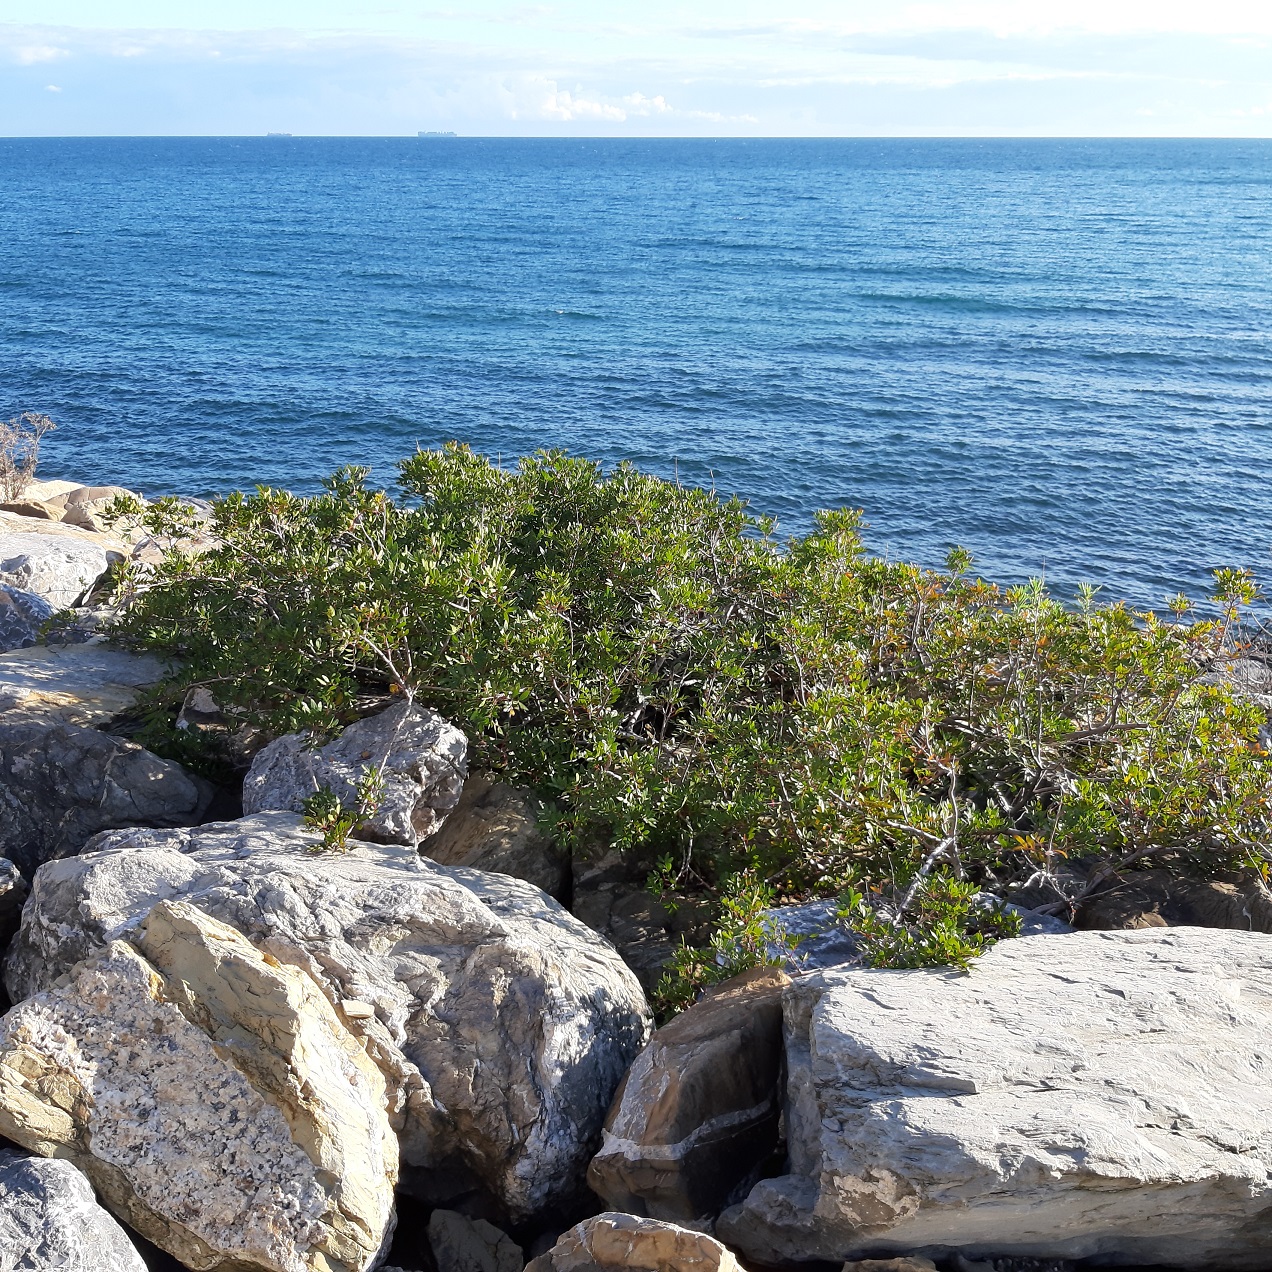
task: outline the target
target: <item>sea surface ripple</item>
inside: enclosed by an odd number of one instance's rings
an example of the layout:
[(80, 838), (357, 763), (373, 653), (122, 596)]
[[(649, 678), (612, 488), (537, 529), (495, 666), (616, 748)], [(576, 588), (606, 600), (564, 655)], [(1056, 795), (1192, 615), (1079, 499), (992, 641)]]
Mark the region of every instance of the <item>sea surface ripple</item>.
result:
[(207, 493), (268, 483), (310, 492), (338, 464), (367, 463), (387, 482), (395, 458), (455, 437), (505, 460), (550, 445), (741, 494), (791, 532), (806, 530), (816, 507), (862, 506), (875, 550), (936, 565), (952, 544), (968, 546), (984, 574), (1013, 582), (1042, 574), (1062, 594), (1086, 580), (1142, 605), (1179, 590), (1201, 596), (1216, 565), (1248, 565), (1272, 581), (1272, 142), (1252, 141), (696, 141), (240, 138), (0, 140), (0, 415), (43, 410), (59, 421), (41, 472), (162, 492)]

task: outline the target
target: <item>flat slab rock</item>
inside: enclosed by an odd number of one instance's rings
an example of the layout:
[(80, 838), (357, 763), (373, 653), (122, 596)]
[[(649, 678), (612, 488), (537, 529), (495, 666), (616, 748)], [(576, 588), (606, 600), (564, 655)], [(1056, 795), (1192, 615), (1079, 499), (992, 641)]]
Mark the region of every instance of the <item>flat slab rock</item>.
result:
[(85, 1176), (69, 1161), (31, 1157), (10, 1149), (0, 1151), (0, 1269), (10, 1272), (146, 1272), (146, 1265), (121, 1226), (97, 1201)]
[(35, 594), (57, 609), (70, 607), (106, 572), (112, 560), (122, 560), (124, 553), (109, 549), (103, 536), (59, 526), (57, 532), (47, 523), (25, 518), (15, 519), (39, 530), (31, 531), (0, 524), (0, 585)]
[(15, 1002), (49, 987), (66, 971), (113, 940), (128, 937), (158, 900), (182, 899), (237, 929), (274, 958), (307, 971), (336, 1003), (353, 1003), (365, 1041), (387, 1066), (400, 1065), (397, 1122), (405, 1161), (451, 1183), (467, 1178), (493, 1196), (511, 1217), (525, 1216), (577, 1194), (615, 1088), (648, 1035), (649, 1012), (639, 985), (613, 949), (536, 888), (509, 877), (436, 865), (405, 846), (358, 843), (347, 853), (315, 853), (318, 838), (292, 813), (274, 812), (185, 830), (121, 832), (97, 836), (80, 856), (49, 863), (39, 871), (6, 965), (6, 983)]
[(164, 677), (165, 667), (157, 658), (129, 653), (98, 640), (63, 646), (35, 646), (0, 655), (0, 718), (6, 723), (33, 721), (98, 727), (135, 705), (141, 690), (156, 683)]
[(846, 1260), (902, 1254), (1096, 1259), (1103, 1263), (1238, 1269), (1267, 1267), (1272, 1226), (1272, 937), (1254, 933), (1180, 928), (1030, 937), (999, 943), (970, 972), (831, 970), (796, 980), (785, 995), (790, 1175), (761, 1182), (717, 1223), (718, 1235), (755, 1261)]

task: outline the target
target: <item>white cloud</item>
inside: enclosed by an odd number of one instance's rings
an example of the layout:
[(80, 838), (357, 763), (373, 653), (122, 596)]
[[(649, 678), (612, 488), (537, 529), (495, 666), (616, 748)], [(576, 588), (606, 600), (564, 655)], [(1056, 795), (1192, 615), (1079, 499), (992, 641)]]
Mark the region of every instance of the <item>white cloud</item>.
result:
[(45, 91), (55, 93), (60, 93), (63, 91), (60, 86), (50, 84), (45, 86)]
[(673, 109), (661, 94), (650, 99), (638, 91), (622, 98), (622, 103), (632, 115), (645, 117), (658, 114), (670, 113)]
[(31, 65), (58, 60), (70, 55), (68, 49), (53, 45), (40, 44), (36, 45), (20, 45), (11, 49), (11, 56), (20, 65)]

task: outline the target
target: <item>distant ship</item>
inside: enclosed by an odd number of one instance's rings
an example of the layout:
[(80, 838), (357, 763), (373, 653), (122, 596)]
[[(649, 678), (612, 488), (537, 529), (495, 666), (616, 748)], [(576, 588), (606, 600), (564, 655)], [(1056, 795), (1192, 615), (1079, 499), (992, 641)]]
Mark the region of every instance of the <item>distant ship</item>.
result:
[(457, 133), (450, 131), (421, 131), (416, 134), (421, 138), (453, 138), (457, 136)]

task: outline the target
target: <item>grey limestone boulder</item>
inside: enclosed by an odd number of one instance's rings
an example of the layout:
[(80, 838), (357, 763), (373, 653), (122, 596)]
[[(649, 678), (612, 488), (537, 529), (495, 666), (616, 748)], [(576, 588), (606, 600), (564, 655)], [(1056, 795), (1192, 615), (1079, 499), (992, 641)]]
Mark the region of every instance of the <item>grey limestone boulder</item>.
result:
[(88, 838), (102, 830), (137, 826), (170, 827), (196, 823), (212, 798), (210, 786), (175, 763), (160, 758), (132, 742), (93, 729), (67, 724), (50, 726), (38, 722), (0, 723), (0, 852), (29, 877), (44, 861), (79, 852)]
[(383, 798), (377, 811), (357, 831), (362, 838), (413, 846), (438, 830), (459, 799), (466, 771), (466, 739), (463, 733), (434, 712), (403, 701), (378, 714), (352, 724), (326, 746), (313, 747), (307, 734), (295, 733), (276, 739), (257, 753), (243, 785), (243, 803), (246, 814), (272, 810), (301, 812), (304, 800), (326, 786), (345, 804), (356, 804), (358, 783), (370, 769), (381, 768), (384, 782)]
[(718, 1221), (718, 1235), (756, 1262), (843, 1260), (907, 1255), (1097, 1260), (1101, 1263), (1244, 1269), (1266, 1267), (1272, 1221), (1272, 1104), (1267, 1041), (1272, 1031), (1272, 938), (1255, 933), (1180, 928), (1030, 937), (998, 943), (965, 974), (949, 971), (831, 970), (796, 979), (786, 993), (788, 1175), (760, 1182)]
[(69, 1161), (32, 1157), (10, 1150), (0, 1151), (0, 1272), (147, 1272), (145, 1263), (119, 1224), (99, 1205), (85, 1176)]
[(112, 560), (121, 556), (83, 534), (36, 532), (8, 533), (0, 533), (0, 585), (35, 594), (56, 609), (70, 608), (106, 572)]
[(481, 1188), (515, 1219), (578, 1194), (614, 1090), (648, 1035), (649, 1013), (640, 986), (612, 949), (537, 888), (505, 876), (436, 865), (405, 846), (356, 843), (345, 853), (315, 853), (317, 839), (293, 813), (273, 812), (188, 830), (119, 832), (96, 837), (82, 856), (51, 862), (39, 871), (7, 964), (6, 980), (15, 1001), (51, 986), (60, 974), (134, 928), (159, 899), (183, 899), (240, 931), (270, 956), (311, 974), (333, 1001), (359, 1020), (364, 1039), (388, 1069), (397, 1063), (396, 1115), (405, 1161), (440, 1189)]

